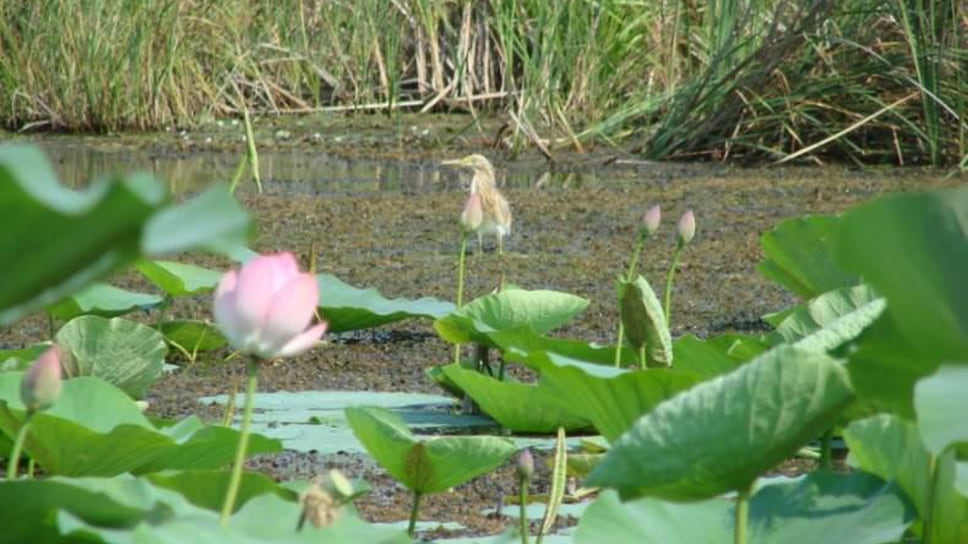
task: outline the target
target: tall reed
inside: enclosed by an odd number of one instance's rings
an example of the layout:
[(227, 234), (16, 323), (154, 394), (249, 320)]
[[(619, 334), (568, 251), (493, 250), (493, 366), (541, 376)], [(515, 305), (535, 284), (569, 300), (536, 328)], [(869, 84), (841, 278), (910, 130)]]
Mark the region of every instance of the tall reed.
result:
[[(501, 143), (513, 150), (535, 145), (551, 157), (556, 148), (627, 142), (632, 150), (656, 158), (698, 157), (782, 160), (808, 148), (799, 158), (819, 162), (832, 156), (860, 162), (956, 162), (966, 155), (968, 88), (968, 46), (960, 0), (744, 0), (551, 2), (544, 0), (361, 0), (355, 3), (320, 0), (158, 0), (152, 3), (114, 0), (23, 2), (0, 0), (0, 121), (9, 128), (102, 131), (192, 126), (214, 116), (243, 116), (235, 95), (237, 88), (255, 115), (333, 111), (392, 112), (403, 108), (502, 116), (508, 121)], [(919, 99), (887, 107), (916, 91)]]

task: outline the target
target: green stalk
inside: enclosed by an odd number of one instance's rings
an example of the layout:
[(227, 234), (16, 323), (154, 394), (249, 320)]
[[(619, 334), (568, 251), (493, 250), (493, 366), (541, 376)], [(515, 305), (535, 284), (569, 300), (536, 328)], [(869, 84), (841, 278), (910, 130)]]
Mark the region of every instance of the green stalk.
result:
[(254, 133), (247, 105), (245, 104), (244, 100), (240, 95), (240, 99), (243, 110), (243, 117), (246, 134), (247, 146), (247, 155), (254, 179), (258, 189), (258, 193), (262, 194), (263, 190), (260, 177), (259, 169), (258, 154), (255, 143)]
[(522, 478), (519, 482), (519, 528), (521, 536), (521, 540), (522, 544), (529, 544), (529, 530), (528, 519), (526, 513), (526, 507), (528, 500), (528, 479)]
[(822, 435), (821, 442), (821, 455), (819, 461), (819, 468), (822, 470), (826, 470), (830, 469), (831, 463), (832, 437), (833, 429), (829, 429)]
[[(647, 237), (640, 235), (636, 244), (634, 252), (630, 260), (626, 275), (626, 282), (631, 282), (636, 270), (639, 256), (644, 247), (644, 243)], [(614, 360), (614, 367), (620, 366), (622, 346), (624, 339), (624, 324), (621, 319), (620, 315), (617, 334), (616, 349)]]
[(35, 472), (35, 464), (36, 466), (35, 460), (32, 456), (28, 459), (27, 478), (29, 479), (33, 479)]
[(11, 454), (8, 461), (7, 472), (7, 480), (12, 481), (16, 479), (19, 466), (19, 461), (23, 448), (29, 424), (33, 417), (34, 411), (28, 409), (23, 423), (18, 431)]
[(664, 298), (664, 310), (667, 326), (671, 327), (671, 295), (674, 278), (680, 254), (684, 246), (682, 242), (677, 242), (677, 245), (673, 255), (671, 264), (667, 275)]
[[(462, 307), (462, 302), (464, 286), (465, 263), (467, 240), (467, 234), (462, 231), (459, 256), (458, 269), (458, 282), (456, 302), (456, 306), (458, 310)], [(454, 349), (454, 363), (458, 364), (460, 361), (461, 345), (457, 342)]]
[(241, 178), (244, 173), (247, 162), (246, 156), (240, 157), (240, 159), (237, 167), (233, 175), (229, 190), (229, 195), (234, 195), (235, 190)]
[(247, 386), (242, 425), (229, 487), (223, 505), (220, 517), (220, 525), (227, 525), (233, 512), (241, 481), (242, 473), (249, 436), (249, 431), (257, 383), (259, 360), (253, 357), (247, 363)]
[(419, 510), (419, 506), (420, 500), (422, 496), (420, 492), (414, 491), (408, 528), (408, 535), (412, 538), (414, 537), (417, 518)]
[(739, 491), (735, 510), (734, 527), (734, 544), (746, 544), (747, 540), (747, 533), (749, 513), (749, 496), (751, 491), (751, 487), (747, 487)]
[(934, 523), (936, 494), (940, 470), (938, 466), (939, 462), (939, 456), (931, 455), (929, 459), (928, 472), (928, 488), (925, 497), (927, 498), (922, 518), (922, 544), (933, 544), (934, 540)]

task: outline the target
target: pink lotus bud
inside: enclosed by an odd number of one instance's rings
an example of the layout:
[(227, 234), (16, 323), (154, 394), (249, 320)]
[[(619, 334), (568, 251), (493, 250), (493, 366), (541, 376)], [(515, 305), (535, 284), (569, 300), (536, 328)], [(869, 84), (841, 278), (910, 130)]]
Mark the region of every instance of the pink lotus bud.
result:
[(62, 388), (62, 372), (59, 357), (59, 350), (56, 345), (43, 352), (24, 375), (21, 384), (21, 399), (26, 408), (30, 411), (44, 410), (52, 405), (59, 398)]
[(643, 219), (643, 227), (640, 231), (640, 236), (648, 236), (654, 234), (658, 228), (661, 220), (661, 209), (659, 205), (652, 205), (646, 212)]
[(677, 236), (678, 240), (681, 245), (686, 245), (694, 238), (696, 227), (695, 217), (693, 212), (690, 208), (680, 217), (677, 228)]
[(530, 449), (524, 448), (519, 455), (516, 464), (516, 472), (519, 480), (528, 481), (531, 479), (534, 469), (534, 461)]
[(472, 232), (477, 230), (481, 225), (483, 221), (483, 210), (480, 195), (477, 193), (471, 193), (466, 202), (463, 210), (460, 216), (460, 224), (465, 232)]
[(256, 256), (237, 271), (230, 271), (224, 274), (215, 293), (214, 306), (215, 321), (232, 346), (237, 349), (264, 358), (292, 356), (308, 350), (322, 337), (328, 323), (322, 322), (308, 329), (313, 319), (318, 301), (318, 288), (315, 277), (308, 273), (300, 273), (294, 256), (290, 253)]

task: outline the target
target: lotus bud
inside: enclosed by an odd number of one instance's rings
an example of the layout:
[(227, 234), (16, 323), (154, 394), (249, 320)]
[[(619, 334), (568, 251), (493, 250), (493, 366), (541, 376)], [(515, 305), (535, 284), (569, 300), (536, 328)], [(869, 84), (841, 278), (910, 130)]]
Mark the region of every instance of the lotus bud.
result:
[(313, 274), (300, 272), (295, 258), (290, 252), (255, 257), (237, 271), (233, 270), (223, 275), (214, 296), (214, 315), (216, 323), (231, 345), (238, 350), (266, 359), (296, 355), (313, 347), (327, 329), (327, 322), (321, 322), (311, 327), (318, 302), (318, 287)]
[(661, 209), (659, 205), (652, 205), (646, 212), (643, 219), (643, 226), (640, 230), (640, 236), (645, 237), (649, 236), (655, 233), (659, 226), (661, 219)]
[(695, 235), (696, 227), (695, 217), (693, 212), (690, 208), (680, 217), (677, 228), (677, 235), (678, 243), (683, 246), (691, 242)]
[(318, 482), (314, 481), (311, 485), (300, 497), (300, 502), (302, 506), (302, 511), (299, 522), (298, 528), (302, 528), (307, 520), (313, 527), (318, 529), (330, 526), (340, 518), (342, 513), (339, 505), (333, 498)]
[(468, 198), (460, 217), (460, 224), (465, 232), (474, 232), (480, 227), (483, 221), (483, 211), (481, 199), (479, 193), (471, 193)]
[(59, 357), (59, 350), (56, 345), (43, 352), (24, 375), (21, 384), (21, 399), (28, 411), (39, 411), (50, 407), (59, 398), (62, 388), (62, 372)]
[(524, 448), (519, 455), (516, 464), (516, 472), (519, 480), (526, 481), (530, 481), (534, 470), (534, 462), (532, 454), (528, 448)]

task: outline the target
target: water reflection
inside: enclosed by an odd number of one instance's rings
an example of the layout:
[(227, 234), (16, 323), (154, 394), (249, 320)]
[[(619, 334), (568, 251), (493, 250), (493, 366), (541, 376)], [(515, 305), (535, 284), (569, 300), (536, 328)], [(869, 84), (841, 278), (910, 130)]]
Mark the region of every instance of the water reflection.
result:
[[(437, 162), (424, 160), (380, 161), (340, 157), (309, 150), (273, 150), (260, 153), (260, 169), (264, 191), (269, 194), (306, 195), (388, 192), (417, 193), (460, 189), (460, 172), (452, 168), (441, 167)], [(231, 179), (242, 158), (240, 154), (217, 151), (161, 151), (91, 143), (85, 140), (54, 139), (37, 143), (50, 155), (61, 181), (77, 189), (92, 180), (127, 172), (149, 171), (166, 183), (174, 194), (197, 190), (214, 181), (227, 181)], [(552, 172), (542, 163), (525, 163), (499, 169), (499, 183), (510, 188), (575, 188), (603, 181), (593, 174), (569, 172)], [(242, 193), (256, 192), (250, 177), (245, 177), (239, 188)]]

